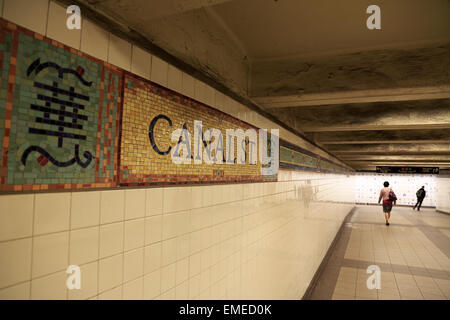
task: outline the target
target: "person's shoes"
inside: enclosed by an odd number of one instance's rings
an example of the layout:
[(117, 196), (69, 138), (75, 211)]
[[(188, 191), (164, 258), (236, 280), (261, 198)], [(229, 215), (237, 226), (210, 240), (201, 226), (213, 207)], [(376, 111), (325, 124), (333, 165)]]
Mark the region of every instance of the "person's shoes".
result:
[(389, 222), (386, 222), (386, 226), (389, 226)]

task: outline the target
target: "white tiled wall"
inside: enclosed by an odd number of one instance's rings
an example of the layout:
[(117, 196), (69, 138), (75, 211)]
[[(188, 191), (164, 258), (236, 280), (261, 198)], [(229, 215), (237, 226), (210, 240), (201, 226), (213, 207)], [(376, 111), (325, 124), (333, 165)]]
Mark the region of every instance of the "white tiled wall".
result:
[(109, 33), (88, 20), (89, 19), (82, 19), (81, 40), (81, 46), (80, 50), (92, 56), (104, 61), (108, 61), (109, 41)]
[[(46, 36), (53, 39), (60, 41), (66, 45), (79, 50), (80, 49), (81, 35), (81, 30), (76, 29), (70, 30), (65, 27), (67, 18), (66, 9), (55, 3), (51, 1), (49, 4)], [(29, 2), (34, 2), (32, 1), (26, 1)]]
[[(0, 297), (31, 299), (51, 298), (60, 299), (113, 298), (148, 299), (160, 298), (195, 299), (292, 299), (301, 298), (344, 218), (354, 205), (342, 203), (352, 199), (352, 177), (325, 174), (280, 172), (280, 182), (269, 183), (202, 186), (56, 193), (27, 195), (0, 195), (1, 218), (0, 239)], [(70, 264), (81, 266), (82, 290), (66, 290), (66, 269)]]
[(436, 177), (435, 181), (437, 193), (436, 194), (436, 209), (445, 212), (450, 213), (450, 179), (449, 175), (444, 177)]
[(3, 9), (3, 18), (10, 21), (32, 30), (41, 34), (46, 34), (47, 28), (47, 22), (49, 7), (49, 0), (35, 0), (31, 1), (27, 0), (4, 0)]
[[(112, 34), (110, 34), (108, 53), (108, 62), (117, 66), (125, 70), (130, 71), (131, 69), (132, 45), (128, 42)], [(145, 69), (141, 71), (136, 69), (136, 72), (143, 73), (146, 71)]]
[(168, 86), (168, 72), (169, 70), (168, 63), (159, 58), (155, 56), (152, 56), (151, 75), (151, 81), (166, 87)]
[(419, 188), (425, 185), (426, 195), (422, 205), (427, 206), (435, 207), (437, 198), (436, 193), (438, 188), (435, 184), (435, 176), (431, 175), (413, 174), (380, 174), (363, 173), (356, 175), (356, 202), (361, 203), (374, 204), (378, 203), (379, 195), (385, 181), (390, 183), (389, 187), (393, 189), (398, 199), (397, 202), (398, 205), (407, 205), (414, 206), (417, 201), (416, 193)]
[[(204, 299), (267, 299), (294, 299), (301, 298), (344, 218), (351, 209), (355, 191), (353, 177), (337, 175), (280, 171), (279, 182), (267, 183), (200, 186), (10, 195), (0, 195), (0, 299)], [(54, 3), (46, 0), (4, 0), (2, 16), (6, 19), (67, 44), (165, 86), (210, 105), (256, 126), (264, 128), (278, 128), (275, 124), (164, 61), (99, 28), (84, 18), (81, 32), (65, 30), (65, 10)], [(81, 266), (81, 290), (66, 290), (66, 269), (71, 263)], [(320, 153), (317, 149), (284, 129), (280, 129), (281, 137), (312, 151)]]

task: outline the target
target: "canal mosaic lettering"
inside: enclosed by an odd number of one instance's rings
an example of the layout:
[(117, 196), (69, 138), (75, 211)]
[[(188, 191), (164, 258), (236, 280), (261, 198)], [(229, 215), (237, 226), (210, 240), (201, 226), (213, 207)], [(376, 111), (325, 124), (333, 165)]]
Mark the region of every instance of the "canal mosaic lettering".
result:
[(170, 127), (173, 121), (165, 115), (160, 114), (151, 120), (149, 130), (149, 137), (151, 145), (156, 153), (160, 155), (164, 155), (171, 154), (171, 159), (174, 164), (226, 164), (245, 165), (246, 163), (254, 165), (257, 164), (257, 150), (259, 155), (259, 160), (262, 164), (261, 175), (274, 175), (278, 172), (279, 164), (278, 150), (279, 132), (277, 129), (272, 129), (269, 137), (266, 129), (259, 129), (259, 140), (257, 140), (258, 134), (255, 129), (248, 129), (245, 131), (241, 129), (225, 129), (226, 145), (226, 149), (224, 149), (224, 134), (218, 129), (214, 128), (210, 128), (204, 131), (202, 121), (194, 120), (194, 132), (193, 143), (185, 122), (181, 129), (177, 129), (172, 132), (171, 141), (175, 143), (174, 148), (170, 145), (165, 151), (161, 151), (156, 144), (154, 134), (155, 126), (158, 120), (162, 119), (166, 120)]
[(124, 81), (124, 98), (122, 124), (120, 167), (120, 185), (136, 185), (162, 183), (244, 182), (271, 181), (276, 180), (278, 168), (278, 130), (267, 132), (256, 128), (242, 121), (153, 83), (127, 74)]
[(345, 169), (306, 150), (280, 139), (278, 130), (258, 128), (213, 108), (50, 39), (4, 20), (0, 18), (0, 192), (122, 187), (142, 185), (253, 182), (276, 181), (278, 168), (334, 172), (344, 172)]

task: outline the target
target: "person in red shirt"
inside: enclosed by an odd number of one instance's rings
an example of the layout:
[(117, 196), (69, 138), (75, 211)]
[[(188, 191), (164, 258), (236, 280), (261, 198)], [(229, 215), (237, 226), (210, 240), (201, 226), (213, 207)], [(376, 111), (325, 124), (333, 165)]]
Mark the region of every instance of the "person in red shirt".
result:
[(379, 198), (378, 202), (379, 204), (382, 199), (383, 201), (383, 211), (385, 214), (386, 225), (389, 226), (390, 213), (391, 213), (392, 208), (393, 204), (396, 205), (396, 200), (390, 200), (390, 195), (391, 191), (395, 198), (395, 195), (393, 191), (389, 186), (389, 182), (385, 180), (384, 184), (384, 188), (381, 189)]

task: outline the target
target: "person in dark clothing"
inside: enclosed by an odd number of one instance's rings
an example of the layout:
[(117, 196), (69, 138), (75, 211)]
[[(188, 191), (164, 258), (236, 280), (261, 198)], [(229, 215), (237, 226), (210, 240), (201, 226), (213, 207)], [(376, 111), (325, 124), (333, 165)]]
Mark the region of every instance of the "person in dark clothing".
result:
[(414, 210), (417, 206), (418, 210), (419, 212), (420, 210), (420, 208), (424, 199), (426, 195), (426, 192), (423, 185), (416, 193), (417, 198), (417, 202), (413, 209)]

